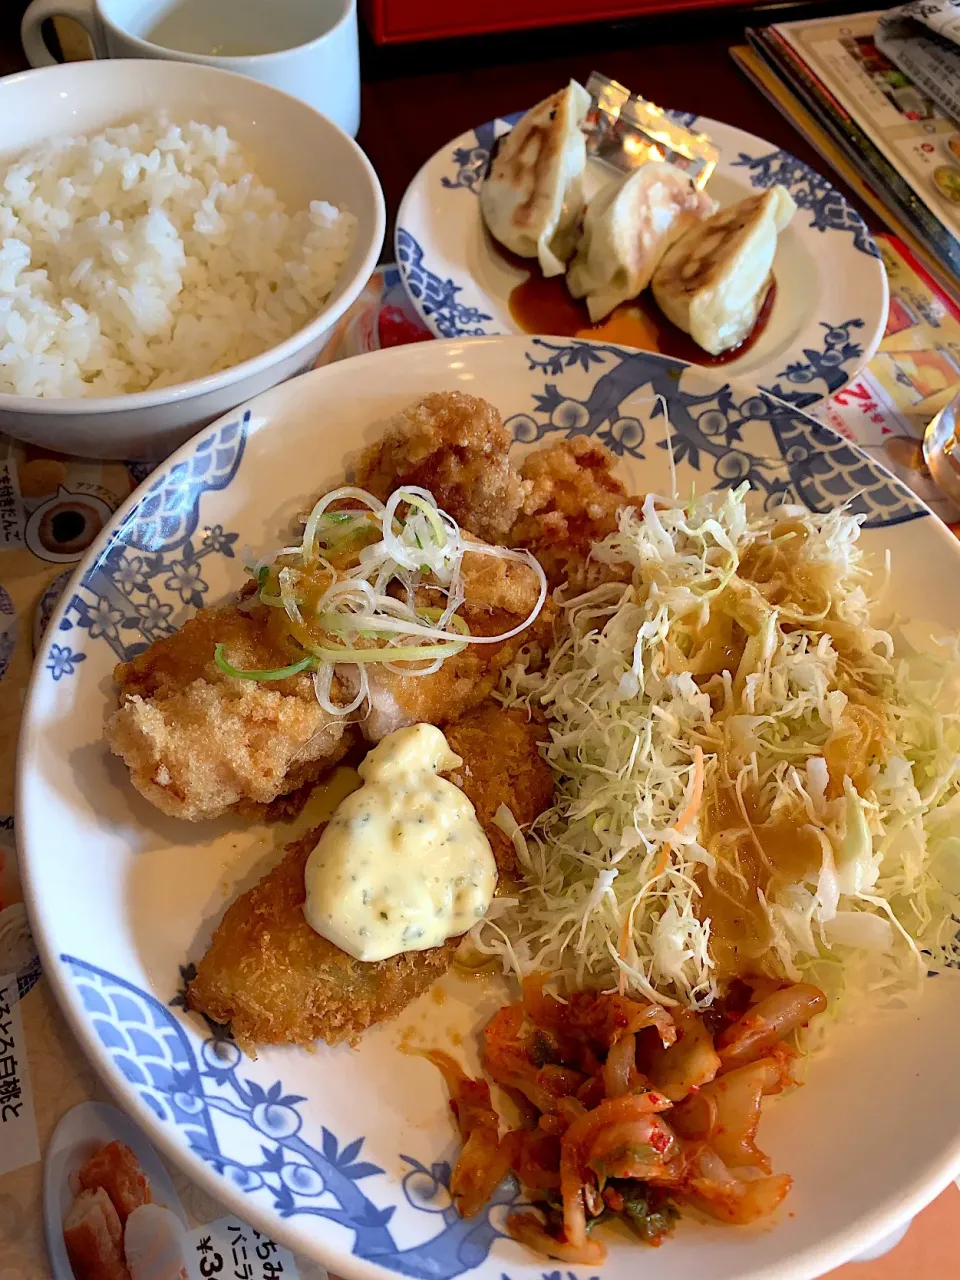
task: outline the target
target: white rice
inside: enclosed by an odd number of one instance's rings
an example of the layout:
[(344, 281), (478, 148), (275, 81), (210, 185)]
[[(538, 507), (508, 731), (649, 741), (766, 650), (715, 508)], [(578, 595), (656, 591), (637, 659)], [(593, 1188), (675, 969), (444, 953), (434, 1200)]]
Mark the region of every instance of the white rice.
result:
[(329, 296), (356, 237), (356, 217), (319, 199), (292, 215), (255, 173), (250, 162), (224, 128), (195, 122), (179, 125), (159, 113), (93, 136), (56, 139), (16, 159), (0, 177), (0, 393), (50, 397), (119, 395), (183, 382), (236, 365), (278, 344), (310, 322)]

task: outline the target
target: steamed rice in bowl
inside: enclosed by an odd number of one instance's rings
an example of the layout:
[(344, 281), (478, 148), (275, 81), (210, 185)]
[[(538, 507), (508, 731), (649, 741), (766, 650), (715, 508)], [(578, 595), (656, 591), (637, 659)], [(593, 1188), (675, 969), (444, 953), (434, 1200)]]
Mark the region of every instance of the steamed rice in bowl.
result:
[(223, 126), (174, 121), (166, 112), (158, 112), (89, 136), (63, 137), (30, 149), (6, 167), (0, 188), (0, 394), (47, 398), (120, 396), (186, 382), (233, 367), (278, 345), (311, 322), (330, 296), (356, 239), (357, 221), (352, 212), (316, 198), (304, 209), (291, 210), (258, 176), (252, 161)]

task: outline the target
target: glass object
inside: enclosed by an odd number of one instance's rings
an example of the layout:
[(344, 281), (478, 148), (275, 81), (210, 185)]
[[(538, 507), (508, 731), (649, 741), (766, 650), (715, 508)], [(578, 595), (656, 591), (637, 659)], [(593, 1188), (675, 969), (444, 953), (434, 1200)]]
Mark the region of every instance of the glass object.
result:
[(924, 457), (928, 468), (939, 489), (954, 503), (960, 506), (960, 393), (932, 419), (926, 429), (923, 442)]

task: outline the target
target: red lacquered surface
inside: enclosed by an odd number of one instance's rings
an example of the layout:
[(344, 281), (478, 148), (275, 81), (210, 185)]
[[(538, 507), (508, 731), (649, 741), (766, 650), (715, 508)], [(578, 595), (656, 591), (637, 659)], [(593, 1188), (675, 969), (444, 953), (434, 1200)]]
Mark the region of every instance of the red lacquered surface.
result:
[(372, 37), (379, 44), (384, 44), (519, 30), (584, 22), (599, 22), (694, 8), (699, 9), (731, 7), (737, 0), (604, 0), (597, 6), (582, 0), (465, 0), (452, 5), (442, 0), (362, 0), (362, 11)]

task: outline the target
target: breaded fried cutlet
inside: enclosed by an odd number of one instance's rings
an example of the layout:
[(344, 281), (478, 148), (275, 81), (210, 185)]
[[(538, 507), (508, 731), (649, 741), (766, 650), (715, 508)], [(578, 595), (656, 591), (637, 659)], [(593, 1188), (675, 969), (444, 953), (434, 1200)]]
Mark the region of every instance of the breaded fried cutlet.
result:
[(115, 667), (120, 705), (105, 727), (108, 745), (126, 763), (137, 791), (164, 813), (192, 821), (218, 816), (243, 801), (266, 804), (327, 772), (361, 736), (357, 726), (327, 713), (318, 703), (311, 678), (306, 674), (268, 683), (232, 678), (219, 669), (213, 657), (218, 643), (224, 644), (234, 665), (242, 670), (277, 667), (279, 659), (267, 627), (269, 608), (229, 606), (200, 610), (180, 630), (157, 641), (131, 661)]
[(460, 525), (491, 544), (506, 544), (508, 532), (522, 506), (523, 486), (509, 455), (511, 438), (497, 409), (486, 401), (461, 392), (437, 392), (392, 417), (381, 440), (364, 451), (356, 470), (356, 483), (383, 501), (401, 485), (419, 486), (430, 491), (439, 507), (454, 517)]
[(491, 702), (446, 728), (445, 735), (451, 750), (463, 760), (463, 765), (447, 775), (468, 796), (490, 841), (501, 877), (516, 878), (518, 873), (514, 844), (494, 822), (500, 805), (506, 805), (521, 826), (528, 825), (552, 804), (555, 787), (554, 776), (538, 749), (551, 738), (547, 727), (519, 710), (506, 710)]
[[(321, 827), (289, 846), (279, 865), (228, 908), (188, 989), (188, 1007), (220, 1023), (229, 1023), (235, 1039), (249, 1053), (258, 1045), (291, 1043), (310, 1047), (318, 1038), (330, 1044), (357, 1039), (366, 1028), (397, 1015), (451, 965), (459, 939), (448, 940), (443, 946), (369, 963), (355, 960), (311, 929), (304, 916), (306, 862), (320, 835)], [(547, 731), (520, 711), (508, 711), (489, 704), (447, 730), (449, 743), (464, 764), (449, 775), (471, 800), (492, 845), (500, 874), (509, 880), (517, 871), (513, 845), (492, 822), (499, 806), (506, 803), (522, 827), (529, 824), (553, 801), (553, 778), (538, 751)]]
[[(370, 666), (370, 705), (348, 718), (332, 716), (319, 705), (309, 674), (268, 682), (239, 679), (224, 673), (215, 662), (215, 647), (222, 642), (230, 662), (238, 669), (269, 669), (289, 663), (289, 655), (278, 651), (268, 626), (270, 609), (248, 603), (198, 611), (178, 632), (157, 641), (138, 657), (114, 669), (121, 703), (105, 728), (108, 745), (127, 763), (135, 787), (162, 812), (191, 821), (215, 817), (237, 806), (266, 805), (322, 776), (361, 740), (375, 741), (395, 729), (418, 721), (443, 725), (469, 712), (487, 697), (504, 669), (532, 634), (529, 630), (501, 643), (470, 645), (446, 660), (435, 674), (423, 677), (399, 675), (382, 664)], [(474, 635), (498, 635), (511, 629), (532, 611), (538, 599), (538, 580), (526, 563), (465, 554), (461, 580), (466, 599), (458, 612)], [(342, 703), (350, 700), (355, 668), (338, 666), (334, 694)], [(548, 609), (537, 624), (542, 631), (554, 614)]]
[(449, 967), (458, 943), (454, 939), (443, 946), (368, 963), (358, 961), (310, 928), (304, 915), (306, 863), (326, 824), (320, 826), (289, 846), (279, 865), (229, 907), (187, 991), (188, 1007), (219, 1023), (229, 1023), (235, 1041), (252, 1057), (258, 1045), (295, 1044), (310, 1047), (318, 1038), (332, 1045), (345, 1040), (355, 1041), (367, 1027), (396, 1016)]
[(542, 564), (552, 588), (566, 586), (567, 599), (606, 581), (630, 581), (631, 571), (629, 565), (606, 565), (590, 559), (591, 545), (617, 530), (617, 514), (624, 506), (641, 503), (642, 499), (629, 497), (622, 483), (611, 473), (617, 459), (601, 444), (583, 435), (528, 453), (520, 469), (525, 491), (522, 508), (507, 537), (509, 545), (529, 549)]

